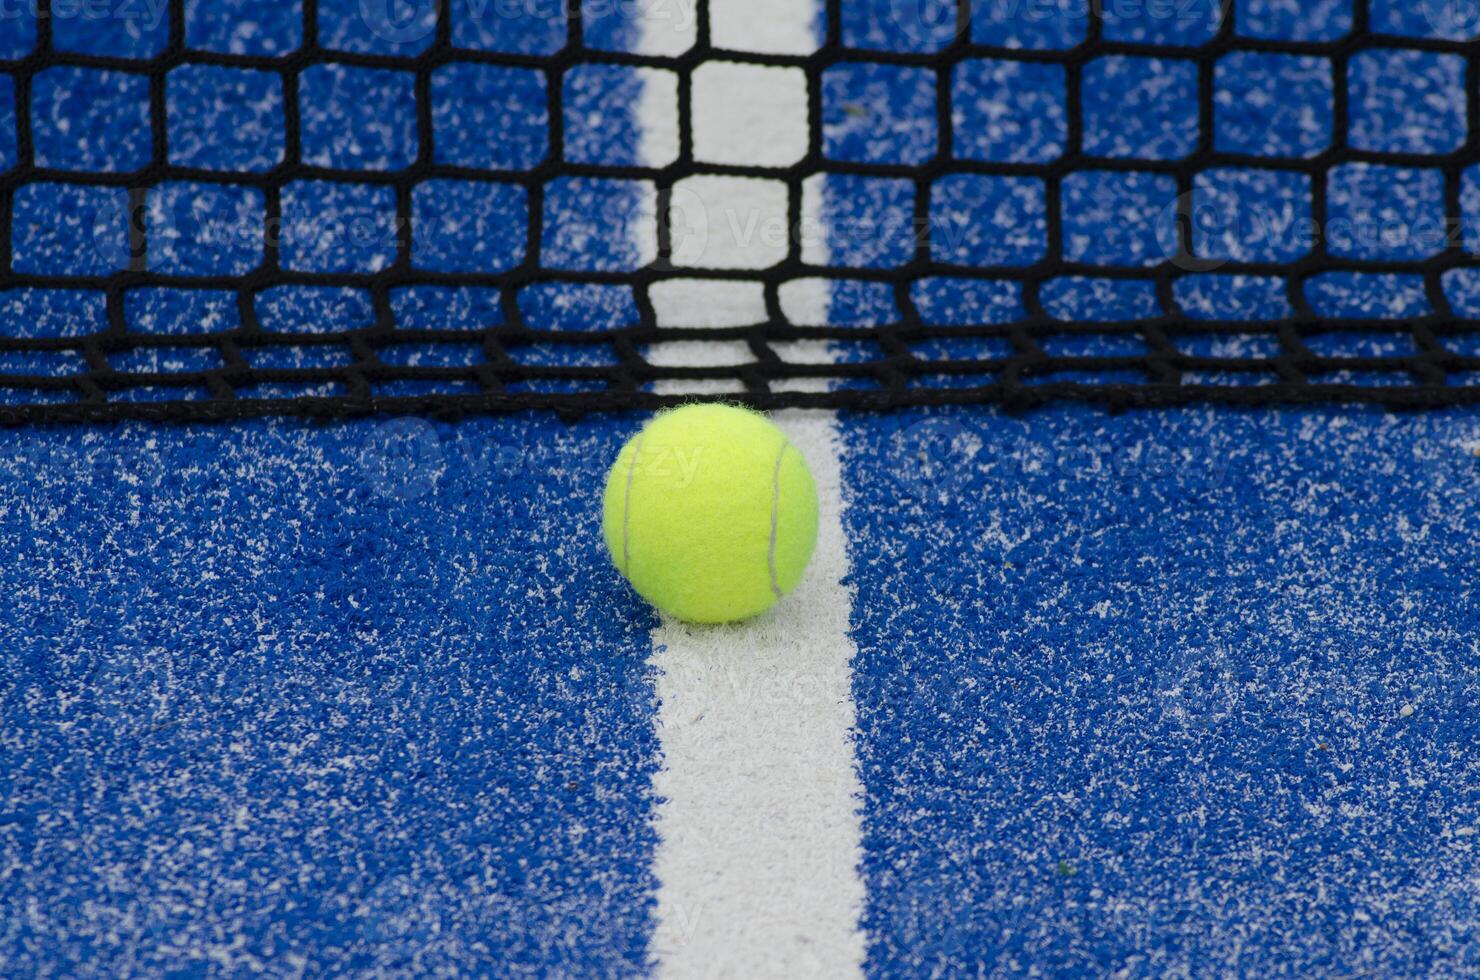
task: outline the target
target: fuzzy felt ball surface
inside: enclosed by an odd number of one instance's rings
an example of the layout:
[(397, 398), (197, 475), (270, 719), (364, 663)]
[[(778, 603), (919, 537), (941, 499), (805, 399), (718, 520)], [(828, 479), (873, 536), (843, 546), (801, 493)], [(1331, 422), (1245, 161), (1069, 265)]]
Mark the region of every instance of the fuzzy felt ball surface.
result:
[(690, 623), (720, 623), (744, 619), (766, 611), (798, 583), (811, 557), (817, 536), (818, 506), (815, 486), (805, 459), (778, 428), (757, 412), (726, 405), (691, 405), (656, 416), (623, 447), (607, 478), (603, 506), (604, 540), (618, 568), (642, 596), (663, 612)]

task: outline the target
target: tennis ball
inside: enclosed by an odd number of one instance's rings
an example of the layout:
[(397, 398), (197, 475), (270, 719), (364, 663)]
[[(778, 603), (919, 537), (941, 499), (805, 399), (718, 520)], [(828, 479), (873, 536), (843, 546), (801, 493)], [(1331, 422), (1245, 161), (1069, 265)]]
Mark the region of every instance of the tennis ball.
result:
[(656, 416), (623, 447), (608, 476), (603, 499), (603, 532), (612, 559), (637, 592), (659, 609), (680, 620), (698, 623), (723, 623), (747, 618), (767, 610), (799, 582), (815, 547), (818, 519), (816, 488), (804, 458), (783, 433), (760, 414), (728, 405), (688, 405)]

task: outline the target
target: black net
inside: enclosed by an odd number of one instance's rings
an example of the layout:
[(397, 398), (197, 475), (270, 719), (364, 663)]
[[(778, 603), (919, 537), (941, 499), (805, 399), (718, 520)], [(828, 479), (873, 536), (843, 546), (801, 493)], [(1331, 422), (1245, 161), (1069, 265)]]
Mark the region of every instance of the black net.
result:
[[(1476, 41), (1383, 32), (1368, 0), (1347, 4), (1349, 22), (1321, 40), (1250, 37), (1237, 29), (1243, 7), (1223, 6), (1213, 29), (1191, 42), (1106, 31), (1107, 11), (1085, 7), (1083, 36), (1070, 48), (1007, 46), (972, 28), (987, 3), (915, 3), (918, 22), (945, 21), (930, 51), (846, 46), (842, 0), (826, 0), (822, 48), (812, 55), (757, 55), (712, 47), (708, 4), (698, 3), (695, 45), (673, 57), (589, 45), (590, 10), (571, 0), (561, 18), (564, 46), (535, 54), (459, 47), (457, 3), (438, 9), (425, 46), (410, 55), (332, 50), (321, 43), (321, 0), (303, 0), (296, 46), (274, 53), (232, 53), (193, 45), (184, 0), (162, 11), (160, 47), (146, 57), (61, 49), (53, 42), (57, 16), (44, 0), (35, 9), (33, 47), (0, 63), (14, 88), (9, 167), (0, 172), (0, 302), (9, 304), (0, 336), (0, 420), (218, 419), (277, 413), (330, 416), (370, 412), (458, 413), (543, 408), (570, 414), (692, 401), (682, 385), (731, 387), (722, 397), (762, 407), (890, 407), (979, 401), (1024, 406), (1070, 398), (1123, 407), (1204, 401), (1230, 403), (1365, 401), (1412, 408), (1480, 401), (1480, 312), (1457, 300), (1457, 274), (1478, 266), (1464, 223), (1476, 147)], [(777, 264), (751, 271), (674, 265), (669, 213), (675, 183), (699, 173), (786, 182), (790, 227), (801, 225), (804, 182), (815, 175), (891, 179), (913, 186), (910, 253), (902, 262), (837, 266), (808, 257), (796, 234)], [(808, 78), (810, 145), (800, 162), (782, 168), (696, 163), (691, 134), (693, 72), (712, 61), (802, 69)], [(510, 168), (444, 161), (435, 151), (434, 73), (456, 63), (542, 71), (548, 151), (541, 161)], [(229, 172), (182, 163), (171, 154), (167, 75), (189, 66), (271, 72), (283, 86), (278, 159)], [(681, 140), (670, 165), (578, 161), (565, 132), (566, 75), (584, 66), (657, 68), (676, 77)], [(1331, 65), (1330, 142), (1284, 158), (1218, 145), (1218, 77), (1242, 54), (1316, 58)], [(937, 152), (923, 160), (848, 160), (827, 152), (823, 87), (827, 71), (858, 62), (934, 73)], [(1050, 159), (1001, 160), (954, 151), (972, 138), (957, 131), (950, 78), (974, 59), (1062, 68), (1065, 116), (1061, 150)], [(305, 146), (300, 91), (321, 65), (410, 73), (415, 139), (379, 167), (343, 169)], [(634, 269), (551, 269), (546, 189), (564, 177), (649, 182), (656, 190), (657, 258)], [(1196, 80), (1186, 153), (1169, 160), (1117, 154), (1086, 134), (1084, 100), (1103, 83), (1096, 58), (1170, 58)], [(523, 189), (527, 243), (509, 269), (458, 272), (414, 261), (417, 188), (434, 181), (490, 181)], [(1439, 149), (1354, 139), (1349, 77), (1357, 60), (1376, 56), (1402, 69), (1404, 52), (1463, 62), (1454, 139)], [(395, 231), (383, 263), (372, 271), (304, 271), (284, 262), (279, 238), (288, 186), (304, 181), (369, 188), (395, 208)], [(932, 189), (957, 174), (1031, 179), (1043, 198), (1043, 250), (1033, 261), (963, 260), (939, 249), (940, 215), (932, 212)], [(177, 183), (255, 190), (262, 203), (261, 252), (245, 265), (183, 273), (153, 259), (163, 248), (155, 194)], [(1199, 189), (1242, 167), (1305, 181), (1311, 241), (1299, 251), (1199, 248)], [(1174, 189), (1161, 255), (1124, 264), (1085, 257), (1065, 191), (1082, 173), (1151, 175)], [(1367, 251), (1330, 241), (1332, 177), (1355, 163), (1390, 169), (1438, 198), (1439, 235), (1423, 247)], [(91, 97), (59, 70), (119, 71), (147, 88), (148, 140), (140, 146), (82, 147), (83, 165), (55, 166), (36, 104)], [(767, 316), (740, 326), (659, 325), (649, 288), (676, 277), (760, 283)], [(784, 285), (810, 278), (887, 288), (894, 310), (873, 322), (818, 326), (787, 317)], [(264, 324), (261, 296), (281, 286), (348, 287), (369, 297), (365, 321), (342, 329)], [(542, 284), (628, 288), (633, 302), (626, 319), (573, 328), (532, 321), (520, 294)], [(1215, 273), (1226, 283), (1279, 280), (1283, 313), (1259, 319), (1191, 312), (1184, 285)], [(1010, 284), (1021, 305), (1014, 315), (936, 317), (915, 286), (940, 278)], [(1149, 283), (1157, 308), (1137, 318), (1066, 317), (1050, 300), (1066, 282), (1094, 301), (1090, 281)], [(417, 288), (487, 290), (495, 305), (440, 322), (435, 301), (408, 323), (400, 297)], [(1330, 308), (1321, 291), (1344, 276), (1364, 277), (1410, 303)], [(653, 355), (667, 344), (744, 344), (744, 364), (704, 368)], [(103, 264), (80, 271), (54, 259), (77, 224)], [(391, 355), (406, 348), (477, 347), (467, 362)], [(789, 346), (808, 341), (836, 344), (837, 358), (790, 359)], [(577, 356), (542, 360), (523, 353), (553, 343), (577, 350)], [(153, 302), (152, 329), (131, 312), (142, 295)], [(975, 341), (943, 355), (922, 353), (933, 342)], [(110, 238), (109, 207), (119, 212), (123, 233)], [(1074, 337), (1110, 338), (1109, 345), (1075, 346)], [(196, 292), (227, 308), (192, 303)]]

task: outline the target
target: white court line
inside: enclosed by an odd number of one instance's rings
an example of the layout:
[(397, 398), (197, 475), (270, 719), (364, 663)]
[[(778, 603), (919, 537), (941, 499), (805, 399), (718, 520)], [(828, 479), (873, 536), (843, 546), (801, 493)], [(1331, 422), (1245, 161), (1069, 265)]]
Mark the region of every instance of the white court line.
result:
[(812, 465), (822, 503), (818, 549), (804, 582), (766, 617), (734, 627), (702, 628), (666, 620), (653, 634), (664, 767), (655, 778), (660, 841), (655, 870), (660, 883), (654, 952), (661, 976), (763, 978), (859, 976), (865, 946), (857, 924), (865, 893), (859, 875), (858, 786), (850, 737), (854, 722), (850, 664), (855, 650), (847, 634), (852, 595), (841, 583), (847, 569), (835, 433), (829, 414), (794, 414), (778, 420)]
[[(660, 977), (844, 978), (860, 975), (866, 946), (859, 925), (865, 890), (859, 875), (861, 794), (853, 751), (851, 590), (841, 584), (847, 572), (836, 417), (830, 412), (787, 412), (774, 417), (813, 468), (821, 505), (818, 548), (800, 587), (763, 618), (733, 627), (691, 627), (666, 619), (653, 635), (663, 767), (655, 778), (659, 842), (655, 872), (660, 884), (653, 952)], [(736, 268), (734, 284), (674, 278), (649, 291), (660, 321), (696, 326), (756, 322), (766, 316), (761, 292), (736, 283), (775, 252), (775, 243), (736, 234), (729, 218), (775, 220), (774, 185), (709, 178), (695, 184), (712, 232), (692, 264)], [(727, 49), (802, 52), (815, 48), (816, 0), (714, 0), (713, 42)], [(744, 80), (754, 101), (738, 99), (732, 90), (717, 104), (694, 106), (694, 114), (738, 114), (710, 131), (723, 136), (773, 116), (781, 135), (750, 134), (712, 151), (724, 156), (752, 142), (774, 158), (776, 146), (805, 128), (805, 103), (799, 120), (774, 111), (757, 115), (747, 105), (795, 106), (794, 76), (758, 74)], [(646, 155), (659, 164), (677, 143), (671, 85), (648, 85), (639, 108)], [(744, 344), (657, 344), (648, 357), (661, 364), (743, 363), (752, 357)], [(821, 279), (789, 286), (786, 306), (815, 323), (827, 313), (828, 287)], [(645, 50), (672, 50), (675, 20), (662, 17), (645, 26)], [(827, 357), (826, 345), (816, 344), (796, 360)], [(820, 194), (808, 194), (803, 206), (820, 211)], [(727, 390), (690, 384), (665, 390)], [(820, 227), (815, 213), (804, 216), (805, 227)]]

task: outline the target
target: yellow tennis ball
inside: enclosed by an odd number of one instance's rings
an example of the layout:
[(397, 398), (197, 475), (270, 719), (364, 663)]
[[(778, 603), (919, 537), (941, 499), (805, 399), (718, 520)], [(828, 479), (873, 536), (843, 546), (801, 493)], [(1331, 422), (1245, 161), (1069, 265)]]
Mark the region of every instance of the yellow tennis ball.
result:
[(603, 504), (604, 537), (614, 562), (640, 595), (661, 610), (681, 620), (698, 623), (719, 623), (744, 619), (766, 611), (799, 582), (815, 547), (818, 519), (817, 492), (805, 459), (780, 430), (758, 413), (729, 405), (690, 405), (658, 415), (624, 446), (607, 478)]

